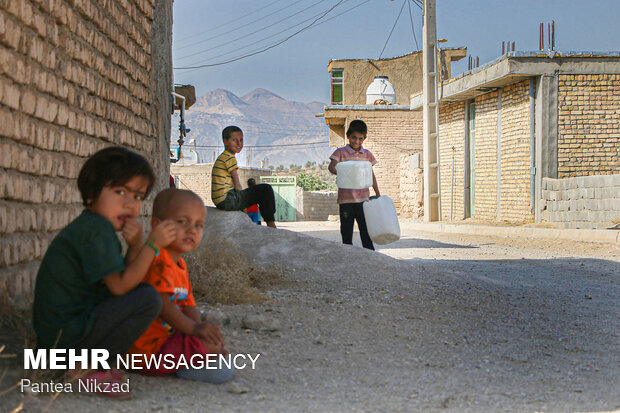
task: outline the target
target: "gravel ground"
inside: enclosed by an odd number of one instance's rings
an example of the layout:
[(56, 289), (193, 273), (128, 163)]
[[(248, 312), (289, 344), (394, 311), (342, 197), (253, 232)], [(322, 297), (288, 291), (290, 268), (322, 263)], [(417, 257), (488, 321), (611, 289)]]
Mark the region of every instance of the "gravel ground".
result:
[[(261, 353), (255, 370), (237, 370), (233, 383), (216, 386), (168, 378), (151, 378), (130, 374), (135, 397), (125, 403), (80, 395), (61, 395), (49, 406), (49, 411), (131, 412), (154, 411), (272, 412), (411, 411), (482, 412), (596, 412), (620, 410), (620, 249), (619, 245), (551, 240), (518, 239), (412, 232), (404, 224), (402, 240), (373, 252), (339, 244), (338, 223), (324, 222), (285, 223), (277, 230), (256, 226), (233, 214), (210, 210), (207, 236), (228, 237), (243, 251), (254, 251), (258, 263), (280, 263), (292, 269), (288, 280), (267, 292), (271, 299), (263, 304), (218, 306), (230, 322), (222, 327), (232, 353)], [(23, 402), (25, 411), (39, 411), (51, 400), (49, 396), (26, 396), (13, 391), (0, 400), (0, 409), (9, 411)], [(242, 322), (252, 315), (260, 316), (254, 329), (243, 329)], [(20, 376), (14, 370), (6, 375), (3, 386)]]

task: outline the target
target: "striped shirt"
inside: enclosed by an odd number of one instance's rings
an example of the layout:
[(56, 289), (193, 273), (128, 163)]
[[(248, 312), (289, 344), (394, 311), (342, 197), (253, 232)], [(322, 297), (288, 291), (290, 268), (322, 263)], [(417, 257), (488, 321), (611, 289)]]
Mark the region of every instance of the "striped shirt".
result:
[(228, 191), (235, 188), (231, 172), (238, 168), (235, 156), (226, 150), (221, 154), (219, 155), (214, 164), (212, 171), (212, 182), (211, 195), (213, 203), (217, 205), (225, 199)]
[[(372, 153), (368, 149), (360, 148), (359, 152), (354, 150), (347, 144), (346, 146), (339, 148), (333, 152), (329, 159), (339, 162), (350, 161), (369, 161), (374, 166), (377, 162)], [(363, 202), (369, 200), (370, 193), (369, 188), (359, 189), (350, 189), (338, 188), (338, 194), (337, 203), (339, 204)]]

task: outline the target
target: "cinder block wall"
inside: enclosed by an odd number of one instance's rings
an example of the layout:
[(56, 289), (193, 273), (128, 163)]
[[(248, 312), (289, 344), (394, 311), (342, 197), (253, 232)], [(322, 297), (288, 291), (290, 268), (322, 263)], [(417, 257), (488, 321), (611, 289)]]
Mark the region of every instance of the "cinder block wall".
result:
[(620, 173), (620, 75), (599, 74), (597, 75), (559, 75), (558, 92), (558, 178), (578, 176), (614, 174)]
[(462, 219), (464, 216), (464, 185), (465, 163), (465, 110), (466, 106), (464, 102), (458, 102), (439, 107), (439, 128), (440, 176), (441, 206), (441, 220), (450, 220), (450, 211), (452, 168), (452, 146), (455, 146), (454, 180), (454, 190), (453, 219)]
[[(212, 201), (211, 196), (211, 176), (213, 165), (212, 163), (204, 163), (206, 164), (186, 165), (171, 165), (170, 170), (171, 175), (178, 179), (180, 189), (188, 189), (196, 193), (200, 196), (207, 206), (215, 206)], [(272, 171), (264, 168), (255, 168), (239, 167), (239, 177), (243, 188), (247, 188), (247, 179), (254, 178), (258, 184), (260, 181), (260, 176), (268, 176), (272, 175)]]
[(305, 191), (301, 188), (297, 186), (297, 194), (296, 217), (296, 221), (326, 221), (329, 215), (339, 215), (339, 210), (337, 202), (337, 192), (333, 191)]
[[(529, 184), (529, 80), (502, 89), (501, 121), (501, 134), (500, 219), (515, 223), (533, 221), (533, 215), (530, 211)], [(474, 101), (476, 105), (476, 124), (474, 136), (475, 157), (474, 161), (475, 181), (474, 212), (473, 217), (488, 220), (497, 220), (497, 172), (498, 97), (499, 93), (495, 91), (477, 97)], [(465, 146), (465, 114), (466, 106), (464, 102), (457, 102), (440, 107), (440, 142), (441, 220), (450, 220), (450, 207), (452, 164), (452, 146), (455, 147), (454, 187), (454, 204), (453, 219), (460, 219), (464, 218)]]
[(612, 225), (612, 221), (620, 219), (620, 174), (613, 175), (603, 175), (558, 179), (544, 178), (542, 183), (541, 220), (556, 223), (566, 228), (605, 228)]
[[(373, 168), (382, 195), (388, 195), (394, 202), (398, 211), (401, 207), (400, 194), (400, 177), (401, 155), (408, 155), (422, 151), (422, 112), (399, 109), (391, 110), (372, 110), (368, 110), (343, 110), (343, 115), (346, 119), (345, 131), (351, 121), (357, 119), (363, 120), (368, 125), (368, 137), (363, 146), (372, 152), (378, 162)], [(347, 142), (343, 140), (340, 146), (344, 146)]]
[[(53, 236), (83, 210), (75, 179), (83, 162), (96, 151), (110, 145), (122, 145), (141, 153), (151, 161), (159, 178), (157, 189), (162, 187), (167, 176), (166, 158), (160, 155), (168, 146), (171, 73), (171, 36), (172, 14), (171, 1), (156, 5), (154, 0), (123, 1), (119, 0), (100, 1), (2, 0), (0, 6), (0, 293), (29, 300), (40, 261)], [(157, 60), (153, 58), (153, 45), (160, 49)], [(148, 214), (150, 203), (146, 202), (142, 214)], [(156, 43), (151, 42), (156, 34), (162, 39)]]

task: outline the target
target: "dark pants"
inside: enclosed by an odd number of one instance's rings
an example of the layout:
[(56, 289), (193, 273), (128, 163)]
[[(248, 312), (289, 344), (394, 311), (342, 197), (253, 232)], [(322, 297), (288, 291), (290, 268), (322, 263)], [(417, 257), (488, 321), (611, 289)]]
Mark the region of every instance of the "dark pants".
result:
[(225, 200), (219, 203), (216, 208), (228, 211), (241, 210), (258, 203), (261, 216), (267, 222), (275, 222), (275, 198), (273, 188), (268, 184), (259, 184), (240, 191), (232, 190), (228, 192)]
[(154, 320), (159, 316), (162, 307), (161, 296), (150, 284), (140, 283), (135, 289), (124, 295), (111, 297), (96, 305), (93, 311), (94, 320), (92, 330), (81, 342), (75, 346), (79, 349), (107, 349), (110, 353), (110, 360), (115, 364), (116, 356), (126, 353), (131, 346), (147, 329)]
[(373, 244), (368, 233), (363, 208), (363, 202), (358, 203), (351, 203), (339, 204), (340, 222), (340, 228), (343, 244), (347, 244), (352, 245), (352, 241), (354, 225), (354, 221), (357, 221), (358, 226), (363, 247), (369, 249), (374, 250)]

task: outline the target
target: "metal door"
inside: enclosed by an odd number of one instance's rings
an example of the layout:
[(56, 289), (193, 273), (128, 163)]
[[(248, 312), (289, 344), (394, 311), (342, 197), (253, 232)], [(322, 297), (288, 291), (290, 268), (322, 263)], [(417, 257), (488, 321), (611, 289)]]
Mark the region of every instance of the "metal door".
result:
[(470, 217), (475, 217), (475, 143), (476, 111), (476, 106), (474, 102), (469, 105), (469, 118), (468, 137), (469, 149), (468, 153), (469, 161), (469, 205)]
[(271, 185), (274, 191), (276, 206), (276, 210), (275, 217), (276, 221), (296, 221), (296, 176), (260, 176), (260, 183), (266, 183)]

